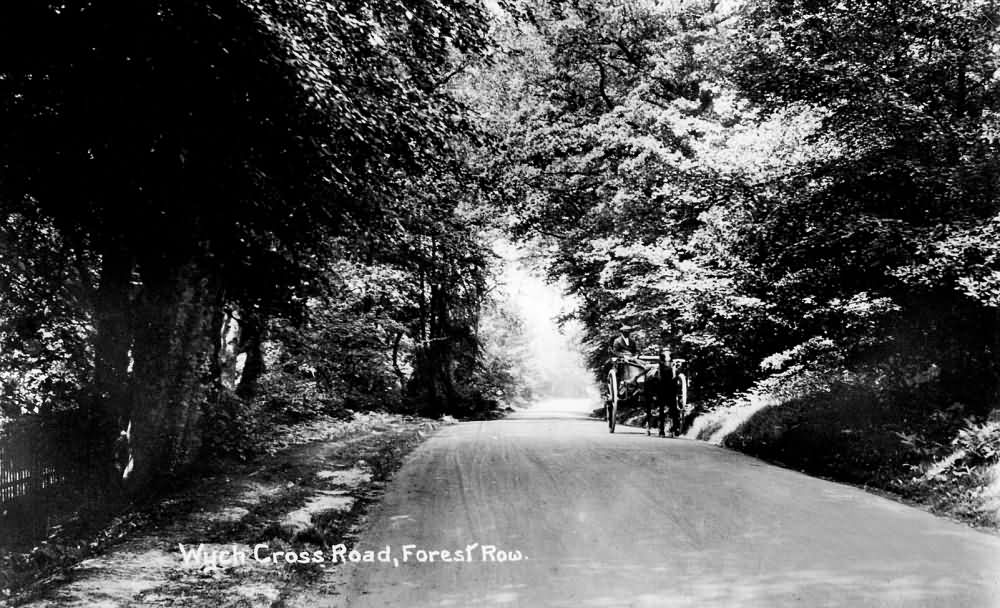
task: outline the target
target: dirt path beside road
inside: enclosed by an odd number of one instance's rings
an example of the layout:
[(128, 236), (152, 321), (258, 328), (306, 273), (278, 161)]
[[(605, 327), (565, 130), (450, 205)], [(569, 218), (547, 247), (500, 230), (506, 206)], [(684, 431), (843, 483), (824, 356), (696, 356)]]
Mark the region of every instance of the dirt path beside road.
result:
[[(319, 577), (323, 569), (310, 564), (288, 564), (280, 553), (321, 550), (357, 533), (356, 526), (366, 507), (380, 497), (387, 477), (399, 466), (404, 456), (437, 426), (429, 421), (377, 414), (360, 416), (354, 421), (307, 429), (317, 438), (334, 437), (282, 450), (255, 466), (241, 466), (200, 480), (182, 491), (164, 498), (148, 516), (151, 522), (113, 547), (23, 591), (7, 603), (35, 608), (147, 606), (242, 608), (277, 606)], [(186, 564), (179, 545), (191, 555)], [(236, 554), (249, 559), (233, 559)]]

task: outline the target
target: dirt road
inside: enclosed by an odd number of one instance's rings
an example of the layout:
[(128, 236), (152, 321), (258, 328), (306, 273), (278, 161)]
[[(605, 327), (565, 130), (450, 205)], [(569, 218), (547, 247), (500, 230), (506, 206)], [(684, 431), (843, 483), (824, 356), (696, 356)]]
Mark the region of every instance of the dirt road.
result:
[(511, 419), (446, 427), (417, 450), (399, 473), (356, 549), (388, 550), (393, 561), (349, 564), (345, 572), (348, 583), (344, 600), (351, 607), (374, 606), (569, 606), (1000, 606), (1000, 539), (850, 487), (816, 479), (700, 442), (646, 437), (639, 429), (622, 427), (612, 436), (601, 422), (585, 419), (585, 402), (548, 402)]

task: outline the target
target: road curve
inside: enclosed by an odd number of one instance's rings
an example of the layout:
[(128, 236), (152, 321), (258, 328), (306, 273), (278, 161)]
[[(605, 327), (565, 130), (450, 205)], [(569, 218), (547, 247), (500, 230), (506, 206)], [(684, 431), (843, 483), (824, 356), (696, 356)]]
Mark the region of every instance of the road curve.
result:
[[(809, 477), (734, 452), (691, 440), (650, 438), (638, 429), (621, 427), (611, 436), (603, 423), (582, 416), (587, 404), (553, 401), (506, 420), (460, 424), (444, 428), (412, 454), (387, 491), (356, 548), (378, 550), (388, 546), (397, 563), (348, 563), (346, 592), (341, 601), (352, 607), (591, 606), (809, 606), (1000, 606), (1000, 539), (853, 488)], [(481, 546), (493, 546), (523, 557), (521, 561), (491, 562)], [(417, 551), (448, 550), (451, 561), (417, 561)], [(469, 561), (454, 561), (461, 552)]]

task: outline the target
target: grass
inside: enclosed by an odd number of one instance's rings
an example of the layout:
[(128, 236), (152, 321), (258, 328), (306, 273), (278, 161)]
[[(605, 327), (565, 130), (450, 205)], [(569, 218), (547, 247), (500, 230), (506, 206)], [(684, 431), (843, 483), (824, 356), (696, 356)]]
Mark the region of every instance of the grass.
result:
[[(961, 404), (941, 405), (947, 402), (934, 384), (879, 389), (863, 378), (847, 374), (795, 372), (732, 400), (696, 418), (687, 436), (725, 446), (802, 472), (885, 492), (896, 497), (976, 526), (997, 529), (1000, 522), (1000, 424), (991, 427)], [(975, 445), (970, 450), (963, 442)]]

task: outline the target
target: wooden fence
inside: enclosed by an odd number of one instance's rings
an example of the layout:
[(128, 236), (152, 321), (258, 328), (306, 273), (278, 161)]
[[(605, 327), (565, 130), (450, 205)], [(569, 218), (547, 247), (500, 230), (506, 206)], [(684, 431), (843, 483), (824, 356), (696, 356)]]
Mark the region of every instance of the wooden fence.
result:
[(39, 450), (32, 450), (26, 462), (10, 459), (7, 446), (3, 445), (3, 438), (0, 438), (0, 505), (25, 497), (29, 497), (51, 487), (66, 481), (66, 476), (53, 467), (45, 464), (39, 454)]
[(16, 502), (33, 503), (36, 497), (46, 503), (46, 497), (52, 497), (56, 487), (83, 481), (81, 474), (86, 463), (86, 454), (79, 442), (73, 440), (74, 425), (80, 417), (71, 412), (64, 415), (52, 416), (45, 419), (28, 417), (9, 422), (0, 429), (0, 505)]

